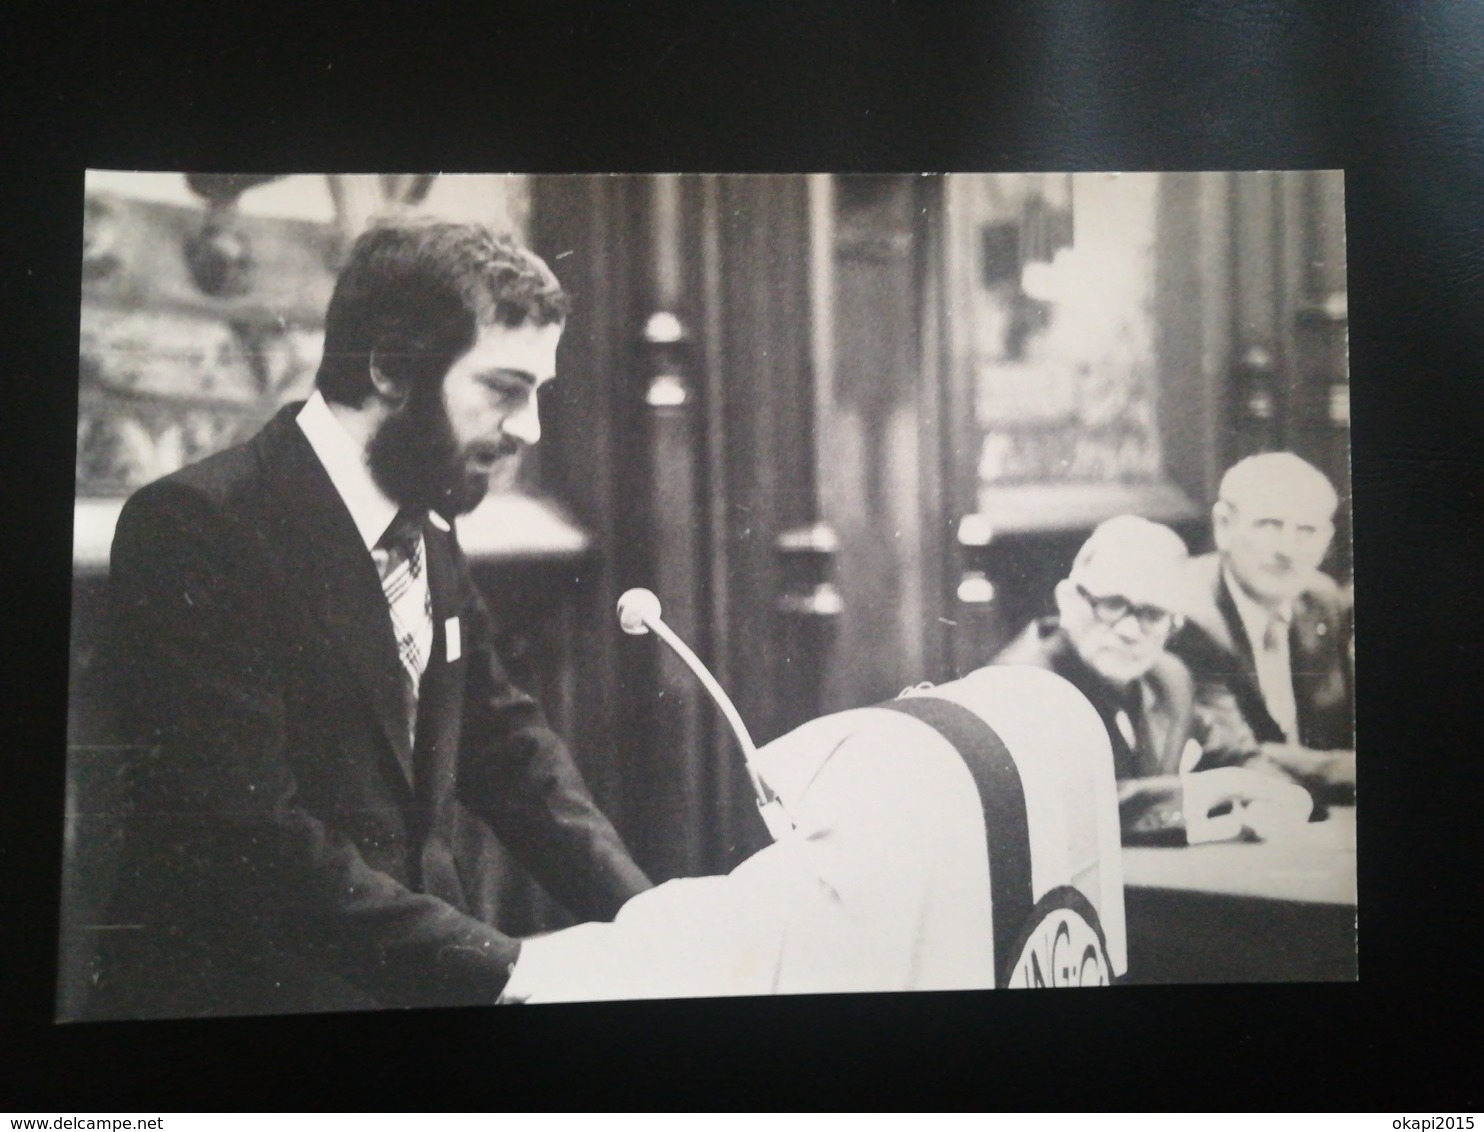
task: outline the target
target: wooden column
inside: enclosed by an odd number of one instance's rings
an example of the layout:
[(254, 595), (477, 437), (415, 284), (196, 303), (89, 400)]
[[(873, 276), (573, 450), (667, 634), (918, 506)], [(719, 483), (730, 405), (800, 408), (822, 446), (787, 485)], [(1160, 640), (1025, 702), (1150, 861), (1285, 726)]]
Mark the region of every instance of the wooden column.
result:
[(819, 376), (830, 392), (822, 427), (829, 437), (821, 458), (823, 513), (840, 540), (836, 577), (843, 601), (836, 648), (840, 662), (829, 668), (823, 706), (833, 711), (882, 699), (924, 679), (941, 679), (942, 554), (945, 549), (935, 368), (925, 369), (923, 301), (927, 272), (923, 252), (922, 202), (929, 189), (913, 176), (835, 177), (832, 233), (833, 309), (828, 333), (833, 341), (832, 373)]
[(646, 203), (638, 177), (533, 177), (531, 226), (533, 248), (546, 259), (574, 299), (558, 357), (558, 378), (543, 391), (541, 459), (543, 486), (564, 501), (594, 540), (593, 555), (573, 569), (581, 594), (573, 626), (575, 702), (568, 738), (592, 790), (644, 867), (653, 867), (639, 848), (647, 818), (636, 809), (635, 778), (649, 756), (642, 716), (631, 708), (635, 698), (647, 695), (645, 649), (632, 650), (619, 630), (614, 611), (618, 597), (628, 586), (646, 584), (646, 569), (635, 548), (643, 542), (632, 534), (643, 520), (633, 504), (641, 495), (642, 467), (634, 467), (645, 424), (637, 336), (646, 316), (644, 219)]
[[(662, 309), (649, 318), (642, 333), (647, 383), (644, 389), (646, 485), (644, 496), (648, 586), (659, 596), (665, 623), (703, 659), (709, 651), (704, 640), (704, 580), (700, 567), (705, 531), (700, 485), (697, 399), (686, 372), (687, 334), (676, 315)], [(696, 677), (670, 649), (650, 634), (628, 647), (648, 649), (654, 673), (654, 694), (648, 705), (647, 756), (637, 778), (644, 784), (640, 804), (647, 815), (648, 855), (664, 876), (694, 875), (705, 871), (706, 857), (702, 834), (708, 803), (708, 721), (716, 709)]]

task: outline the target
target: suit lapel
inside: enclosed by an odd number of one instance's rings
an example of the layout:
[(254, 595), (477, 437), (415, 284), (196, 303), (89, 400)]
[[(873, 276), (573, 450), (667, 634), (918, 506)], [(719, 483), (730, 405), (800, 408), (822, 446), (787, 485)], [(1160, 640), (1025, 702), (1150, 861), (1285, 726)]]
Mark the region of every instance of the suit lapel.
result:
[(1217, 608), (1221, 618), (1227, 641), (1231, 642), (1233, 652), (1242, 658), (1248, 676), (1256, 681), (1256, 671), (1254, 647), (1247, 634), (1234, 600), (1222, 576), (1218, 573), (1216, 582), (1215, 597)]
[(1225, 585), (1215, 555), (1192, 560), (1191, 584), (1187, 592), (1189, 604), (1185, 611), (1190, 622), (1201, 630), (1220, 648), (1250, 663), (1253, 658), (1234, 605)]
[[(1215, 584), (1216, 603), (1229, 639), (1234, 642), (1233, 655), (1239, 658), (1243, 666), (1241, 673), (1233, 675), (1233, 689), (1260, 739), (1266, 734), (1280, 741), (1285, 735), (1268, 709), (1257, 674), (1254, 645), (1249, 639), (1234, 600), (1222, 575), (1218, 571)], [(1239, 679), (1242, 686), (1236, 686)]]
[(1218, 554), (1210, 554), (1192, 560), (1186, 612), (1190, 630), (1197, 630), (1186, 641), (1193, 667), (1201, 674), (1218, 677), (1234, 695), (1242, 713), (1260, 739), (1276, 739), (1282, 732), (1268, 711), (1258, 682), (1254, 653), (1232, 596), (1226, 586)]
[(364, 688), (409, 790), (413, 783), (413, 759), (403, 713), (399, 663), (387, 604), (376, 569), (347, 508), (296, 422), (291, 405), (260, 433), (260, 452), (267, 480), (277, 492), (277, 502), (269, 521), (277, 528), (267, 532), (270, 543), (282, 555), (287, 579)]

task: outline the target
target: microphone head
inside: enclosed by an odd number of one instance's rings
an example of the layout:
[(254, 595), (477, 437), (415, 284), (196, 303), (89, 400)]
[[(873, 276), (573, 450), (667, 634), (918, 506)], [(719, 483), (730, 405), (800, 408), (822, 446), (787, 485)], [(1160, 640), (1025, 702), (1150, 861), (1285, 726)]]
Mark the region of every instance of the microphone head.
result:
[(622, 629), (628, 634), (641, 635), (649, 631), (646, 622), (660, 620), (661, 608), (659, 600), (652, 591), (642, 588), (634, 588), (625, 592), (618, 601), (617, 610)]

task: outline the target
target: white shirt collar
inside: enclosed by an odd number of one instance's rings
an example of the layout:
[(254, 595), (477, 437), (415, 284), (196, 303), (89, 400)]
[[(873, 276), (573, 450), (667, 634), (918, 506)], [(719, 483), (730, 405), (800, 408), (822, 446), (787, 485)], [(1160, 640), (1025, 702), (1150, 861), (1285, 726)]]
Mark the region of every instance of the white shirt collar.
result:
[(318, 457), (350, 513), (367, 549), (373, 549), (397, 514), (399, 507), (384, 494), (371, 475), (364, 449), (336, 418), (317, 389), (312, 394), (296, 417), (296, 422)]
[(1227, 565), (1223, 563), (1222, 570), (1224, 582), (1232, 598), (1249, 640), (1254, 649), (1260, 648), (1266, 636), (1269, 623), (1276, 617), (1286, 623), (1292, 622), (1293, 602), (1289, 599), (1274, 608), (1266, 607), (1251, 596), (1241, 585)]

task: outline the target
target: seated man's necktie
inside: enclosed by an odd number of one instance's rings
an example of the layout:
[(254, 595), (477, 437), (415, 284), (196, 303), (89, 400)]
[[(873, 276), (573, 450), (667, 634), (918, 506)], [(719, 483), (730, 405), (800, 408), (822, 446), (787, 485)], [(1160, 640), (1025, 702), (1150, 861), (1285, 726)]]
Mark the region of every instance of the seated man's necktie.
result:
[(430, 590), (426, 575), (420, 513), (405, 510), (399, 513), (372, 551), (388, 604), (400, 662), (405, 709), (410, 743), (415, 742), (419, 683), (433, 648), (433, 625)]
[(1290, 623), (1286, 615), (1275, 613), (1270, 616), (1264, 635), (1261, 653), (1257, 658), (1259, 686), (1269, 711), (1289, 742), (1296, 743), (1301, 741), (1298, 731), (1296, 699), (1293, 686), (1289, 639)]

